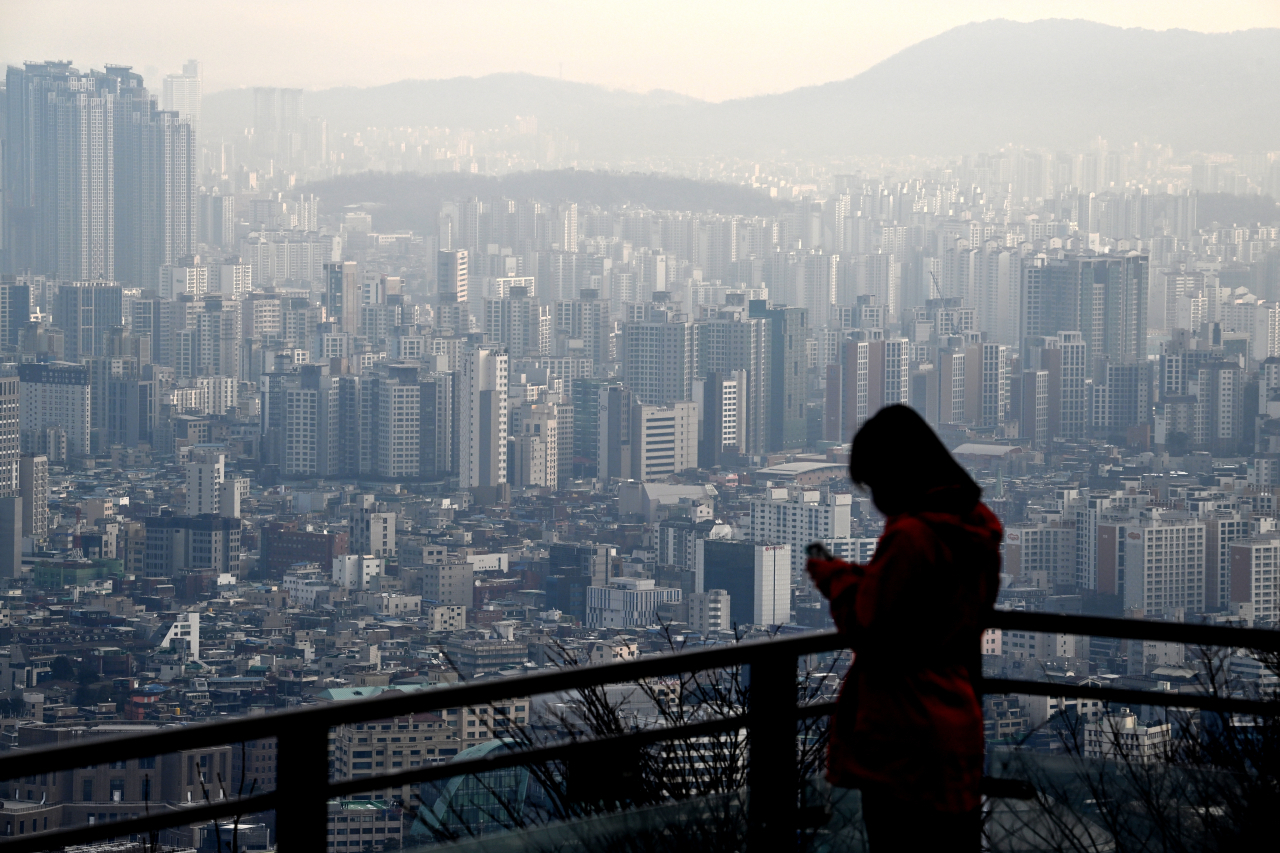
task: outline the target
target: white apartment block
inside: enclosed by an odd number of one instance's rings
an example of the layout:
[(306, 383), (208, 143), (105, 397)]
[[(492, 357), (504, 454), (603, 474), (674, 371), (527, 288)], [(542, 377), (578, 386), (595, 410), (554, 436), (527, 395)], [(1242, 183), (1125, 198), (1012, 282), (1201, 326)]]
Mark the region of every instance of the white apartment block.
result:
[(174, 640), (180, 640), (184, 642), (193, 660), (200, 660), (200, 615), (195, 612), (184, 612), (177, 614), (174, 622), (167, 629), (163, 638), (158, 645), (163, 648), (170, 648)]
[(359, 555), (343, 555), (333, 558), (332, 571), (332, 580), (335, 585), (350, 590), (367, 590), (373, 577), (382, 574), (383, 560), (378, 558)]
[(905, 404), (909, 401), (910, 341), (905, 338), (887, 338), (881, 341), (872, 341), (869, 354), (869, 405), (877, 411), (882, 407), (897, 404)]
[(834, 557), (850, 562), (864, 564), (872, 560), (879, 543), (879, 538), (866, 538), (844, 537), (845, 538), (824, 539), (820, 541)]
[(1080, 438), (1085, 436), (1089, 418), (1087, 387), (1087, 360), (1088, 344), (1079, 331), (1062, 332), (1055, 338), (1048, 339), (1049, 347), (1062, 350), (1061, 371), (1060, 436), (1067, 438)]
[(662, 480), (668, 476), (697, 466), (698, 406), (692, 402), (678, 402), (669, 407), (638, 405), (633, 407), (631, 423), (632, 478), (646, 482)]
[(999, 426), (1004, 424), (1009, 403), (1010, 385), (1010, 349), (1007, 345), (992, 343), (982, 343), (981, 348), (981, 366), (982, 370), (981, 391), (981, 411), (978, 425), (985, 427)]
[(288, 596), (291, 605), (306, 609), (313, 609), (316, 605), (317, 597), (326, 595), (332, 589), (328, 580), (314, 563), (310, 567), (291, 570), (284, 575), (281, 586)]
[(1184, 514), (1152, 510), (1150, 516), (1122, 528), (1124, 545), (1124, 572), (1123, 599), (1125, 607), (1141, 609), (1148, 617), (1171, 615), (1175, 608), (1183, 608), (1188, 613), (1203, 611), (1206, 603), (1206, 532), (1204, 522)]
[(528, 296), (517, 295), (509, 298), (483, 300), (482, 328), (487, 340), (507, 345), (511, 353), (516, 356), (549, 355), (551, 351), (552, 323), (551, 306), (541, 305)]
[(770, 488), (766, 496), (751, 500), (750, 538), (759, 544), (785, 544), (791, 546), (792, 576), (796, 577), (803, 572), (807, 557), (806, 548), (810, 543), (821, 540), (845, 540), (849, 538), (852, 506), (852, 494), (829, 494), (824, 501), (821, 491), (813, 490)]
[(285, 231), (265, 231), (252, 234), (241, 241), (238, 254), (251, 269), (251, 281), (260, 286), (291, 281), (324, 282), (324, 263), (341, 262), (341, 238), (336, 236), (322, 236), (317, 233)]
[(1018, 579), (1022, 584), (1052, 591), (1056, 587), (1072, 587), (1076, 582), (1076, 562), (1077, 532), (1074, 521), (1048, 520), (1007, 525), (1005, 535), (1004, 572)]
[(379, 476), (392, 479), (415, 479), (419, 473), (420, 388), (417, 384), (381, 382), (377, 399), (378, 412), (375, 427), (378, 433), (377, 457), (374, 461), (375, 471)]
[(222, 487), (225, 480), (225, 454), (219, 450), (207, 448), (193, 448), (186, 466), (186, 515), (191, 516), (221, 512), (222, 502)]

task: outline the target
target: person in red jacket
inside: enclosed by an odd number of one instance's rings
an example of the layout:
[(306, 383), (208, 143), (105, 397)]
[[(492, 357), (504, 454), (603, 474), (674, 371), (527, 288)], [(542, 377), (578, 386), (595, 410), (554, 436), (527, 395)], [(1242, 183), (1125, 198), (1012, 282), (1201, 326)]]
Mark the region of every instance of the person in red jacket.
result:
[(950, 852), (979, 849), (981, 832), (980, 785), (983, 768), (983, 718), (972, 680), (980, 676), (980, 637), (997, 594), (1002, 526), (980, 499), (979, 488), (918, 415), (905, 405), (883, 408), (858, 431), (852, 446), (850, 473), (855, 484), (868, 488), (886, 523), (873, 558), (864, 566), (833, 559), (820, 544), (811, 545), (808, 572), (827, 600), (839, 631), (847, 636), (855, 655), (831, 723), (827, 778), (836, 786), (859, 788), (871, 850), (924, 849), (933, 840)]

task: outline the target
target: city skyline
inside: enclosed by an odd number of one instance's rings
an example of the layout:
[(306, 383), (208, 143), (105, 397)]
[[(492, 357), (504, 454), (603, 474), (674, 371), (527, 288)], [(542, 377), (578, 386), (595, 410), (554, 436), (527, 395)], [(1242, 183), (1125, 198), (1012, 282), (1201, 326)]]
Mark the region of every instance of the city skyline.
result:
[[(21, 55), (0, 81), (0, 843), (30, 851), (166, 829), (112, 851), (442, 851), (441, 842), (561, 849), (581, 823), (590, 850), (802, 852), (908, 844), (912, 824), (939, 825), (928, 783), (895, 806), (825, 793), (850, 783), (844, 747), (863, 739), (888, 768), (964, 753), (950, 777), (995, 849), (1027, 849), (1021, 830), (1061, 827), (1100, 850), (1149, 853), (1153, 825), (1177, 827), (1181, 849), (1254, 849), (1239, 836), (1274, 835), (1273, 756), (1280, 622), (1280, 108), (1280, 27), (1210, 33), (1279, 17), (1269, 4), (1083, 4), (1072, 11), (1104, 21), (976, 19), (1023, 10), (995, 0), (962, 5), (653, 6), (374, 4), (350, 22), (336, 5), (6, 7), (0, 54)], [(638, 81), (711, 97), (758, 93), (730, 103), (603, 88)], [(425, 75), (491, 74), (314, 91), (409, 69)], [(880, 701), (910, 726), (862, 712)], [(231, 68), (252, 88), (217, 91)], [(93, 739), (126, 734), (128, 754)]]

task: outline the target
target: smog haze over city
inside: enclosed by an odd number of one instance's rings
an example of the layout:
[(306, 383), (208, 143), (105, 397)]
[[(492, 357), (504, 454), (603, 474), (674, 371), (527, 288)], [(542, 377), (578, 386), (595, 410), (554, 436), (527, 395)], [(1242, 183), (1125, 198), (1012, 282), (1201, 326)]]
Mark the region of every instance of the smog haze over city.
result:
[[(1280, 698), (1280, 4), (1261, 2), (819, 2), (591, 3), (9, 1), (0, 13), (0, 588), (0, 848), (118, 853), (466, 850), (861, 850), (912, 845), (959, 814), (995, 850), (1241, 850), (1274, 835)], [(960, 747), (927, 699), (946, 669), (970, 714), (969, 799), (935, 798), (928, 773), (894, 787), (867, 767), (937, 766)], [(969, 536), (992, 530), (991, 602), (957, 617), (969, 567), (956, 540), (893, 534), (946, 516)], [(889, 500), (937, 438), (982, 493), (957, 510), (938, 483), (907, 510)], [(882, 411), (917, 422), (928, 442), (853, 444), (856, 433)], [(865, 724), (869, 698), (910, 686), (914, 700)]]

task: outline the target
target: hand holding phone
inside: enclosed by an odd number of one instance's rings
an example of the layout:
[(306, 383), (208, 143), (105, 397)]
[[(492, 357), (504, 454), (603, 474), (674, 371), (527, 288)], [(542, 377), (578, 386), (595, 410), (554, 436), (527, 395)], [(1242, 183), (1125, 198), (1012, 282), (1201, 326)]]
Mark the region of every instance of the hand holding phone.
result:
[(823, 544), (819, 542), (813, 542), (807, 546), (806, 551), (808, 557), (812, 559), (831, 561), (836, 559)]

